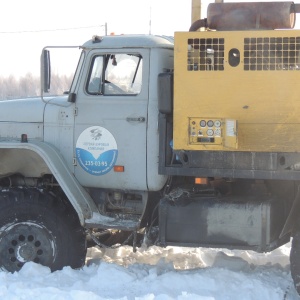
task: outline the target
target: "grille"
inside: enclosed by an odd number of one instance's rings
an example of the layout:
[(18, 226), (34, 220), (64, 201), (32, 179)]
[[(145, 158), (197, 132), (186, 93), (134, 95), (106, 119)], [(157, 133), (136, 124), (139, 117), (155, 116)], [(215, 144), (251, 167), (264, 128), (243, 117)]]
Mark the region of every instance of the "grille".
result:
[(215, 38), (201, 39), (195, 38), (197, 39), (188, 39), (188, 51), (187, 58), (188, 56), (187, 69), (189, 71), (224, 71), (224, 38)]
[(266, 37), (264, 38), (244, 38), (244, 70), (247, 71), (292, 70), (300, 70), (300, 37)]

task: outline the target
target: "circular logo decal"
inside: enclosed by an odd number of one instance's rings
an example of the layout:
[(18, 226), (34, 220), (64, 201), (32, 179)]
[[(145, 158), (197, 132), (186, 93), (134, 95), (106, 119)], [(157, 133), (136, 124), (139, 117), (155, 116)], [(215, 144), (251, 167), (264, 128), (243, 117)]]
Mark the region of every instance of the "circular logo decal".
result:
[(117, 146), (115, 139), (111, 133), (106, 129), (102, 127), (98, 126), (94, 126), (86, 129), (82, 132), (78, 138), (76, 145), (76, 156), (81, 167), (87, 172), (93, 175), (102, 175), (108, 173), (112, 169), (116, 162), (118, 153)]

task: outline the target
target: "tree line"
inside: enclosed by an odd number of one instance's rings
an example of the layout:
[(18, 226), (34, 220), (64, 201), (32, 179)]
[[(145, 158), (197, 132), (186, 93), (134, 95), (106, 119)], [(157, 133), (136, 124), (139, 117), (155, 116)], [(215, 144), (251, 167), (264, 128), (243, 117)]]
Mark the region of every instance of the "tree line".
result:
[[(0, 75), (0, 100), (33, 97), (40, 96), (41, 92), (40, 76), (35, 76), (30, 72), (25, 75), (18, 78), (12, 75), (5, 77)], [(70, 76), (57, 74), (51, 74), (51, 89), (50, 93), (53, 95), (60, 95), (64, 92), (69, 90), (72, 80), (73, 76), (71, 74)]]

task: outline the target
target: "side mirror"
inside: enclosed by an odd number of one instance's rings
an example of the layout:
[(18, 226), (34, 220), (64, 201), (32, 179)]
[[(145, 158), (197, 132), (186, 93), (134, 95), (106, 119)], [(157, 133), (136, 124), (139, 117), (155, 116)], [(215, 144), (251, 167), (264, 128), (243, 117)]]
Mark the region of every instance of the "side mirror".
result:
[(41, 62), (41, 79), (42, 91), (46, 93), (49, 92), (50, 88), (51, 76), (51, 70), (50, 55), (50, 51), (45, 49), (42, 51)]

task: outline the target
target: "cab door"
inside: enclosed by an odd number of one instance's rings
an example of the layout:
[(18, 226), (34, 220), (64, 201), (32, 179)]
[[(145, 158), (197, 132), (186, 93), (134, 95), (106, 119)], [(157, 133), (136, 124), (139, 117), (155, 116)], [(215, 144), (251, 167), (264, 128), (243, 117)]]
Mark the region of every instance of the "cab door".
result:
[(87, 57), (88, 62), (83, 73), (88, 75), (81, 79), (81, 84), (77, 92), (74, 137), (75, 175), (82, 185), (89, 187), (147, 190), (146, 169), (146, 142), (148, 95), (149, 49), (127, 49), (121, 52), (117, 51), (101, 52), (93, 50)]

